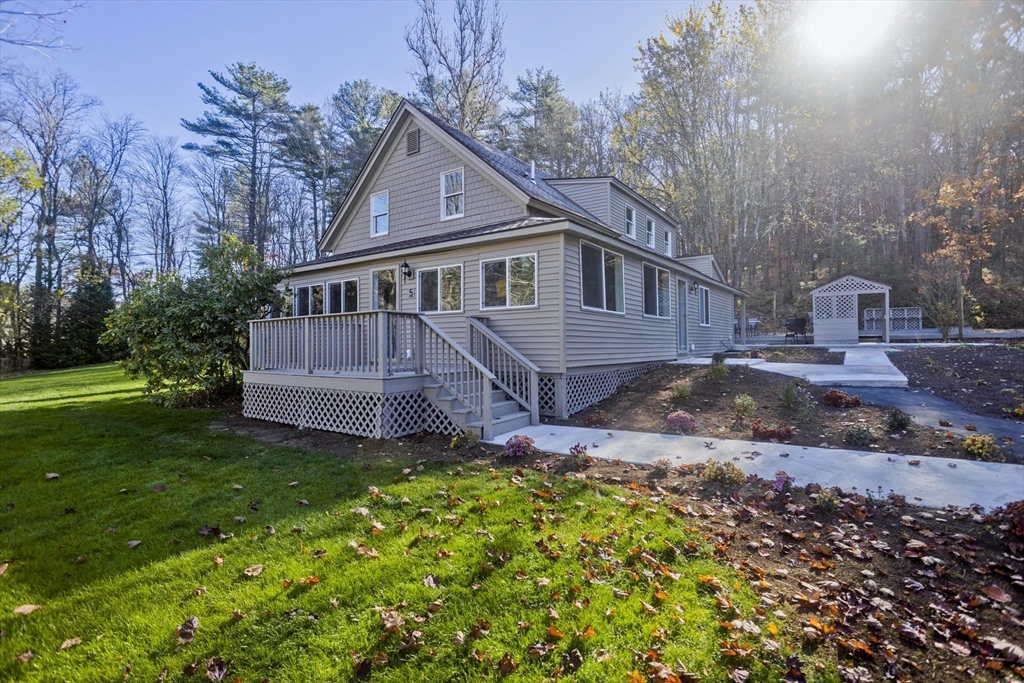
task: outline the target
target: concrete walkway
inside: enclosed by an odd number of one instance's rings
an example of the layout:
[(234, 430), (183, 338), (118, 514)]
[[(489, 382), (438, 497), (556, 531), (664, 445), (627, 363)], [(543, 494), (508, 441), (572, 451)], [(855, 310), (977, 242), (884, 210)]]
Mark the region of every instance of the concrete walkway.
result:
[[(984, 434), (991, 434), (1002, 444), (1005, 436), (1014, 442), (1006, 446), (1009, 451), (1019, 457), (1024, 459), (1024, 424), (1012, 420), (980, 416), (970, 412), (959, 405), (921, 389), (861, 388), (855, 392), (864, 402), (882, 406), (899, 408), (911, 415), (915, 422), (930, 429), (940, 430), (949, 430), (960, 436), (965, 437), (973, 433)], [(949, 427), (940, 425), (940, 420), (952, 423)], [(966, 430), (967, 424), (976, 427), (976, 431)]]
[[(889, 360), (886, 351), (893, 350), (890, 345), (862, 345), (855, 346), (829, 347), (829, 352), (845, 352), (844, 365), (792, 363), (770, 363), (762, 359), (729, 358), (725, 361), (727, 365), (744, 365), (759, 370), (805, 379), (814, 385), (852, 387), (907, 387), (908, 380)], [(710, 365), (711, 358), (689, 358), (675, 363), (689, 365)]]
[[(1024, 465), (979, 462), (932, 457), (903, 456), (880, 453), (731, 440), (550, 425), (528, 426), (515, 432), (531, 437), (542, 451), (567, 455), (574, 444), (586, 444), (590, 456), (646, 465), (664, 457), (676, 465), (701, 463), (710, 459), (733, 462), (746, 473), (770, 479), (781, 469), (796, 478), (796, 485), (815, 483), (883, 498), (891, 491), (905, 496), (908, 502), (929, 507), (981, 505), (988, 510), (1024, 497)], [(512, 434), (503, 434), (488, 443), (502, 445)]]

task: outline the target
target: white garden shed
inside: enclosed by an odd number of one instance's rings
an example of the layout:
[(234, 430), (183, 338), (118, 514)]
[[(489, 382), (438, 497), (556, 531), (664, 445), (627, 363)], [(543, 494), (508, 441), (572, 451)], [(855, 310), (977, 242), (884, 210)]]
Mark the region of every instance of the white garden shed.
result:
[(858, 296), (862, 294), (884, 294), (884, 315), (882, 329), (884, 342), (889, 343), (889, 329), (890, 309), (889, 302), (890, 286), (852, 275), (847, 275), (834, 280), (811, 291), (814, 320), (814, 340), (816, 344), (854, 344), (859, 342), (858, 305)]

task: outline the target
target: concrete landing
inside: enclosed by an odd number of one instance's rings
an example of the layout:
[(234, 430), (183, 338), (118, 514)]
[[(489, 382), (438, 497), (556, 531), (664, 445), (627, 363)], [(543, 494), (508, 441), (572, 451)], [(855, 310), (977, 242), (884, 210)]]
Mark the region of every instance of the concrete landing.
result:
[[(815, 385), (845, 387), (907, 387), (908, 380), (889, 360), (886, 354), (887, 346), (872, 346), (830, 347), (828, 351), (845, 352), (844, 365), (792, 363), (770, 363), (762, 359), (736, 358), (729, 358), (725, 361), (727, 365), (744, 365), (759, 370), (804, 379)], [(710, 365), (711, 358), (693, 358), (675, 361), (679, 364), (694, 365)]]
[[(1024, 498), (1024, 465), (980, 462), (933, 457), (900, 456), (881, 453), (767, 443), (550, 425), (528, 426), (515, 432), (531, 437), (542, 451), (566, 455), (576, 443), (586, 444), (589, 456), (646, 465), (664, 457), (676, 465), (701, 463), (711, 459), (721, 462), (731, 461), (746, 473), (770, 479), (781, 470), (796, 478), (796, 485), (815, 483), (884, 498), (890, 491), (905, 496), (909, 503), (938, 508), (948, 505), (967, 506), (975, 504), (990, 509)], [(488, 443), (502, 445), (512, 434), (504, 434)]]

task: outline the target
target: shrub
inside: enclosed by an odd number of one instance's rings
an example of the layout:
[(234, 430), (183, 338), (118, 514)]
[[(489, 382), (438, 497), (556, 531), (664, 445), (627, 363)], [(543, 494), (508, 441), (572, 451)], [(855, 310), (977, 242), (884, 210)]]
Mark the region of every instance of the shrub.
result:
[(746, 394), (739, 394), (734, 400), (734, 408), (738, 420), (742, 420), (751, 415), (757, 410), (758, 404), (754, 398)]
[(905, 412), (897, 408), (893, 408), (885, 413), (883, 419), (883, 424), (888, 431), (900, 431), (908, 429), (912, 422), (911, 416)]
[(727, 356), (721, 352), (714, 352), (712, 355), (712, 364), (715, 365), (720, 364), (724, 364)]
[(751, 426), (752, 433), (755, 438), (777, 440), (781, 441), (790, 439), (792, 436), (792, 430), (788, 425), (771, 423), (758, 419)]
[(1006, 410), (1016, 417), (1024, 417), (1024, 401), (1020, 405), (1011, 411)]
[(504, 455), (508, 457), (517, 458), (521, 458), (534, 455), (539, 452), (533, 439), (525, 435), (514, 435), (504, 444)]
[(760, 359), (764, 358), (763, 353), (758, 349), (753, 349), (748, 354), (749, 358), (754, 359)]
[(743, 485), (746, 481), (746, 476), (740, 468), (731, 462), (720, 462), (709, 460), (707, 466), (702, 475), (706, 480), (719, 483), (727, 487), (735, 487)]
[(680, 384), (673, 387), (673, 395), (675, 399), (684, 399), (688, 398), (691, 394), (691, 389), (688, 385)]
[(479, 443), (479, 438), (474, 432), (462, 432), (451, 439), (449, 446), (450, 449), (455, 450), (473, 447)]
[(685, 432), (695, 430), (695, 420), (692, 415), (684, 411), (677, 411), (668, 415), (666, 419), (666, 425), (669, 430), (676, 432)]
[(609, 421), (609, 416), (607, 412), (601, 410), (597, 410), (587, 414), (584, 418), (584, 424), (589, 427), (597, 427), (605, 425)]
[(855, 395), (852, 396), (841, 390), (833, 389), (825, 393), (822, 399), (823, 402), (830, 406), (837, 408), (848, 408), (860, 406), (861, 402), (859, 396)]
[(1009, 531), (1015, 535), (1024, 538), (1024, 500), (1008, 503), (1008, 504), (993, 511), (993, 516), (1009, 526)]
[(730, 370), (728, 366), (723, 363), (712, 363), (709, 369), (709, 375), (711, 379), (718, 380), (728, 376)]
[(666, 477), (672, 466), (672, 462), (665, 458), (661, 458), (652, 463), (653, 472), (652, 472), (655, 477), (661, 478)]
[(593, 459), (587, 455), (587, 446), (584, 444), (578, 443), (571, 447), (569, 453), (575, 466), (581, 466), (593, 462)]
[(774, 491), (777, 493), (787, 493), (792, 489), (792, 484), (795, 480), (795, 477), (790, 476), (784, 471), (777, 471), (775, 474), (775, 480), (773, 486)]
[(1003, 462), (1005, 459), (1001, 447), (996, 443), (992, 434), (980, 435), (982, 434), (972, 434), (965, 439), (961, 446), (963, 451), (967, 454), (981, 460), (992, 462)]
[(861, 447), (870, 445), (873, 439), (873, 434), (871, 428), (865, 425), (853, 425), (846, 429), (844, 433), (844, 441), (849, 444), (854, 446)]
[(146, 378), (146, 391), (154, 401), (168, 405), (204, 402), (214, 398), (236, 394), (240, 391), (243, 371), (248, 367), (248, 320), (262, 317), (272, 307), (280, 307), (284, 299), (275, 286), (287, 272), (264, 265), (253, 245), (244, 245), (237, 238), (225, 235), (218, 244), (205, 247), (200, 255), (198, 276), (186, 282), (177, 275), (158, 276), (137, 286), (122, 305), (109, 316), (102, 342), (126, 348), (127, 358), (120, 363), (129, 376)]
[(783, 407), (790, 408), (794, 406), (796, 402), (796, 394), (797, 386), (795, 382), (789, 382), (784, 388), (781, 396), (781, 400)]

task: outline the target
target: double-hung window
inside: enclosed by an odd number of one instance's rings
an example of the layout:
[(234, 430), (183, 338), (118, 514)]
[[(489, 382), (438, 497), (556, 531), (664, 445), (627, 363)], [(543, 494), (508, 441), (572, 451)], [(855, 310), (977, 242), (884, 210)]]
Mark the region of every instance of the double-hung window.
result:
[(324, 313), (324, 285), (318, 283), (317, 285), (305, 286), (295, 288), (294, 293), (293, 313), (297, 316), (320, 315)]
[(350, 279), (339, 282), (328, 283), (327, 311), (332, 314), (358, 312), (358, 279)]
[(674, 233), (670, 230), (666, 230), (665, 235), (665, 252), (667, 257), (674, 258)]
[(651, 218), (646, 218), (646, 228), (645, 237), (647, 246), (653, 249), (655, 246), (655, 238), (656, 232), (655, 221)]
[(420, 312), (456, 312), (462, 310), (462, 265), (454, 265), (437, 268), (421, 269), (417, 271)]
[(585, 242), (580, 243), (581, 281), (581, 298), (583, 308), (623, 313), (624, 309), (623, 256)]
[(699, 324), (702, 326), (710, 326), (710, 291), (707, 287), (699, 286), (698, 294), (699, 296)]
[(392, 311), (397, 310), (397, 271), (392, 269), (373, 271), (371, 275), (372, 287), (371, 304), (372, 310), (387, 310)]
[(635, 239), (636, 224), (635, 221), (635, 211), (633, 207), (629, 205), (626, 205), (625, 210), (625, 234), (629, 237)]
[(441, 178), (441, 220), (462, 217), (465, 209), (464, 180), (464, 170), (460, 168), (442, 173)]
[(371, 196), (370, 200), (371, 216), (371, 236), (376, 236), (388, 234), (389, 228), (389, 193), (387, 191)]
[(667, 318), (671, 317), (669, 284), (671, 279), (669, 271), (647, 264), (643, 264), (644, 316)]
[(481, 279), (483, 283), (481, 308), (520, 307), (534, 306), (537, 302), (537, 280), (536, 255), (523, 255), (494, 260), (481, 261)]

